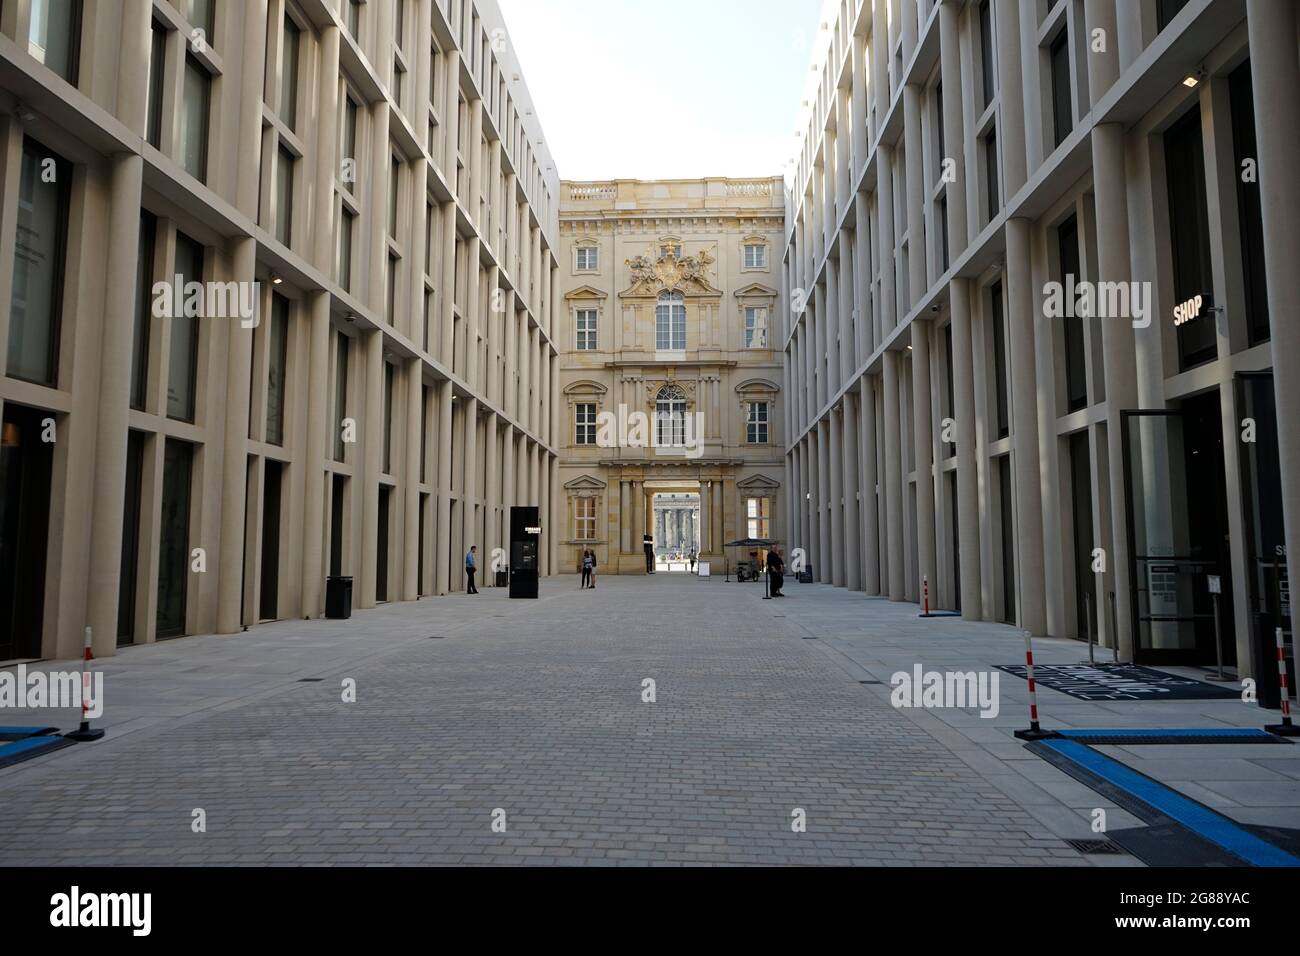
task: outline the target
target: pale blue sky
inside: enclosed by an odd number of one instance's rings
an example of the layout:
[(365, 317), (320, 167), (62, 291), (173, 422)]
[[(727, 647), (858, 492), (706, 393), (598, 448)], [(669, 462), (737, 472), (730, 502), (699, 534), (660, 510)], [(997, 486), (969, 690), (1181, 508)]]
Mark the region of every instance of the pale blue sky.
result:
[(626, 178), (655, 179), (686, 177), (782, 175), (795, 151), (796, 120), (808, 77), (822, 0), (528, 0), (498, 0), (560, 177), (572, 180)]

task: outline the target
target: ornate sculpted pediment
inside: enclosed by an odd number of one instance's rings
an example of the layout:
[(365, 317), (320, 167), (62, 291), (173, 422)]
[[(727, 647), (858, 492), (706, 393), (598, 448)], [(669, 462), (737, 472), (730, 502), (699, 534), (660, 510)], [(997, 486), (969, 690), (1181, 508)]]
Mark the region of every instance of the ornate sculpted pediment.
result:
[(663, 292), (681, 292), (686, 295), (720, 295), (721, 291), (709, 282), (710, 267), (717, 261), (706, 249), (697, 254), (688, 256), (647, 254), (635, 256), (624, 261), (630, 270), (631, 282), (628, 288), (621, 293), (622, 297), (642, 296), (653, 297)]

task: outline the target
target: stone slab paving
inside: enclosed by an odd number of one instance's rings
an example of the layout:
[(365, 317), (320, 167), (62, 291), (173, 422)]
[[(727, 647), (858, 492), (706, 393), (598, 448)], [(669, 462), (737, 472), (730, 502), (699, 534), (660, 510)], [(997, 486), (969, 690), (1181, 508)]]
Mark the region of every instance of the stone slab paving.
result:
[[(573, 576), (545, 580), (539, 601), (510, 601), (497, 589), (360, 611), (349, 621), (284, 621), (232, 635), (195, 637), (126, 650), (104, 661), (107, 737), (0, 771), (0, 864), (477, 864), (664, 865), (721, 864), (958, 864), (1133, 865), (1132, 857), (1080, 856), (1062, 837), (1090, 837), (1087, 812), (1105, 801), (1029, 753), (1010, 734), (1023, 720), (1023, 681), (1002, 675), (1001, 714), (990, 721), (969, 710), (896, 710), (889, 704), (889, 675), (914, 664), (962, 669), (1017, 661), (1024, 645), (1014, 629), (947, 618), (918, 621), (915, 609), (819, 585), (787, 586), (788, 600), (764, 602), (756, 586), (665, 573), (651, 578), (601, 577), (596, 591), (579, 591)], [(1216, 747), (1204, 785), (1218, 800), (1284, 824), (1300, 771), (1287, 757)], [(1043, 691), (1046, 721), (1145, 727), (1154, 706), (1184, 725), (1205, 710), (1217, 722), (1256, 726), (1263, 710), (1215, 701), (1181, 704), (1093, 705)], [(0, 723), (76, 724), (76, 713), (0, 711)], [(1039, 641), (1039, 659), (1078, 660), (1078, 644)], [(1171, 773), (1191, 776), (1198, 755), (1176, 747)], [(1165, 748), (1130, 749), (1126, 762), (1166, 760)], [(190, 829), (195, 808), (206, 812), (207, 833)], [(794, 809), (806, 811), (807, 832), (792, 832)], [(343, 679), (355, 680), (356, 703), (342, 701)], [(655, 680), (656, 702), (641, 701), (646, 678)], [(1137, 822), (1111, 807), (1111, 828)], [(492, 830), (494, 810), (504, 811), (505, 833)]]

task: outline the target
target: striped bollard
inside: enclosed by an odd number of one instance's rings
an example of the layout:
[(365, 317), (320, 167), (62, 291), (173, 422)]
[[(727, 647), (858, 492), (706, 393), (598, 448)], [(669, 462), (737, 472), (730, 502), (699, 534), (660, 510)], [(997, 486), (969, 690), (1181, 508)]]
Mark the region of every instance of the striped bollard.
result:
[(1024, 630), (1027, 668), (1026, 674), (1029, 697), (1031, 725), (1027, 730), (1018, 730), (1014, 732), (1014, 736), (1019, 739), (1031, 741), (1058, 736), (1053, 732), (1042, 730), (1039, 724), (1030, 630)]
[(87, 669), (88, 662), (93, 660), (92, 631), (91, 627), (85, 627), (85, 633), (81, 671), (82, 687), (81, 722), (78, 730), (64, 735), (68, 738), (79, 741), (91, 741), (101, 739), (104, 735), (104, 729), (91, 729), (88, 715), (90, 695), (92, 683), (90, 674)]
[(1275, 631), (1276, 648), (1280, 689), (1280, 704), (1283, 723), (1274, 725), (1267, 725), (1264, 729), (1269, 732), (1281, 736), (1300, 736), (1300, 727), (1293, 725), (1290, 710), (1289, 692), (1283, 633), (1282, 627), (1277, 627)]

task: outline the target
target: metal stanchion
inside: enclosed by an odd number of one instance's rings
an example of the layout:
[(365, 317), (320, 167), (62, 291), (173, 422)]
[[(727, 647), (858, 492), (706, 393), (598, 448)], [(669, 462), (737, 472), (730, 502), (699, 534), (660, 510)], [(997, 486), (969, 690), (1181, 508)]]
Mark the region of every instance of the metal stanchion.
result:
[(1057, 736), (1054, 732), (1042, 730), (1039, 724), (1033, 666), (1033, 658), (1030, 632), (1027, 628), (1024, 632), (1025, 638), (1027, 673), (1026, 673), (1029, 697), (1031, 724), (1029, 729), (1015, 731), (1014, 736), (1019, 739), (1028, 740), (1037, 740)]
[(1217, 673), (1208, 678), (1215, 681), (1226, 682), (1235, 680), (1235, 678), (1227, 676), (1224, 671), (1219, 599), (1221, 590), (1221, 578), (1216, 575), (1207, 575), (1208, 584), (1212, 600), (1214, 623), (1217, 669)]
[(1085, 593), (1084, 598), (1086, 635), (1088, 646), (1088, 660), (1090, 665), (1095, 664), (1093, 632), (1092, 620), (1093, 620), (1091, 597), (1091, 593)]
[(81, 673), (82, 679), (82, 715), (79, 730), (64, 735), (68, 738), (79, 741), (91, 741), (101, 739), (104, 735), (104, 729), (91, 729), (88, 713), (91, 687), (91, 675), (87, 669), (88, 662), (93, 659), (92, 636), (92, 631), (91, 627), (86, 627), (85, 632)]

